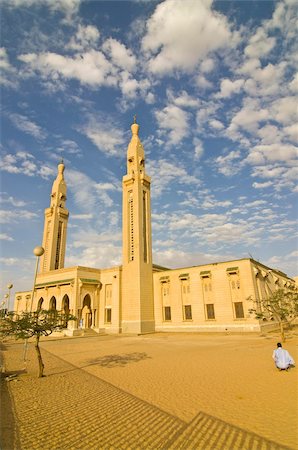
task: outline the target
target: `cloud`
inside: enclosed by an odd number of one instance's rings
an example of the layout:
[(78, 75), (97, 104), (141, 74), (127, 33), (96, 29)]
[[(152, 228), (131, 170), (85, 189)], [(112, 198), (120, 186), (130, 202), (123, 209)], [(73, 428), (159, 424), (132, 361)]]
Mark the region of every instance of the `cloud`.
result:
[(78, 26), (77, 33), (71, 39), (68, 45), (66, 45), (66, 48), (77, 51), (83, 51), (89, 48), (93, 48), (97, 46), (99, 40), (100, 34), (99, 30), (95, 26), (91, 25), (84, 26), (80, 24)]
[(103, 43), (102, 49), (111, 59), (114, 64), (122, 69), (127, 71), (132, 72), (136, 69), (137, 61), (131, 50), (127, 49), (125, 45), (113, 38), (109, 38)]
[(159, 111), (155, 111), (155, 117), (158, 123), (159, 128), (162, 132), (162, 134), (166, 134), (168, 136), (167, 145), (172, 145), (180, 143), (183, 138), (188, 135), (189, 131), (188, 120), (188, 113), (175, 105), (171, 104)]
[(251, 185), (256, 189), (261, 189), (265, 188), (270, 187), (274, 184), (273, 183), (272, 181), (267, 181), (269, 182), (255, 182)]
[(167, 96), (170, 102), (181, 108), (196, 108), (198, 107), (200, 103), (198, 98), (190, 96), (185, 90), (182, 90), (176, 97), (173, 91), (169, 89), (167, 92)]
[(16, 174), (20, 174), (32, 177), (35, 176), (39, 176), (47, 180), (51, 176), (57, 173), (52, 167), (48, 167), (44, 162), (37, 161), (33, 155), (27, 152), (20, 151), (14, 154), (8, 154), (4, 155), (0, 161), (0, 170), (5, 171), (9, 173)]
[(44, 130), (38, 125), (29, 119), (25, 116), (16, 113), (12, 113), (8, 115), (10, 119), (16, 128), (34, 137), (38, 140), (43, 140), (46, 138), (46, 134)]
[(273, 118), (277, 121), (285, 125), (289, 125), (293, 123), (297, 123), (298, 119), (298, 107), (297, 109), (298, 97), (296, 96), (287, 96), (275, 100), (272, 103)]
[(203, 156), (204, 150), (203, 146), (202, 141), (197, 138), (194, 138), (193, 142), (194, 146), (194, 157), (197, 161), (198, 160)]
[(74, 79), (78, 81), (82, 84), (90, 87), (103, 86), (112, 86), (117, 84), (116, 74), (113, 66), (106, 58), (103, 52), (92, 50), (77, 54), (72, 57), (68, 56), (63, 56), (56, 53), (48, 52), (37, 54), (32, 53), (19, 55), (18, 59), (29, 66), (31, 71), (40, 72), (44, 80), (49, 80), (56, 82), (59, 80), (67, 80)]
[(0, 224), (21, 223), (23, 219), (24, 220), (31, 220), (39, 217), (39, 215), (30, 211), (26, 210), (19, 209), (17, 210), (0, 210)]
[(0, 199), (0, 203), (7, 203), (15, 207), (24, 207), (26, 204), (27, 203), (22, 200), (18, 200), (13, 197), (9, 195), (5, 192), (1, 192)]
[(15, 88), (19, 85), (18, 84), (16, 80), (16, 71), (14, 67), (10, 64), (6, 49), (4, 47), (0, 47), (0, 73), (1, 71), (0, 80), (0, 85), (7, 87)]
[(0, 240), (10, 241), (14, 241), (14, 239), (10, 236), (5, 233), (0, 233)]
[(215, 159), (215, 163), (217, 167), (218, 172), (226, 176), (231, 176), (237, 174), (241, 168), (241, 164), (239, 164), (239, 161), (241, 157), (241, 155), (240, 151), (232, 151), (225, 156), (220, 155)]
[(79, 128), (79, 131), (88, 137), (99, 150), (104, 153), (108, 156), (116, 156), (123, 157), (123, 149), (126, 144), (126, 140), (123, 131), (119, 128), (113, 125), (112, 123), (102, 122), (100, 120), (96, 120), (94, 117), (90, 117), (89, 122), (85, 125)]
[(71, 217), (72, 220), (89, 220), (93, 219), (93, 214), (91, 213), (87, 214), (72, 214)]
[(160, 160), (152, 162), (151, 161), (147, 162), (147, 170), (148, 174), (152, 177), (152, 184), (154, 185), (154, 189), (152, 192), (152, 196), (160, 196), (162, 192), (170, 188), (171, 182), (182, 184), (195, 186), (200, 184), (200, 180), (195, 177), (190, 175), (181, 163), (175, 163), (164, 159), (160, 159)]
[(276, 144), (264, 145), (260, 144), (253, 147), (248, 156), (246, 162), (253, 164), (264, 164), (265, 162), (286, 161), (290, 161), (296, 159), (298, 156), (298, 147), (292, 146), (294, 145), (277, 143)]
[(244, 84), (244, 80), (242, 79), (238, 79), (234, 81), (232, 81), (228, 79), (225, 79), (221, 81), (220, 92), (215, 95), (215, 98), (225, 98), (229, 97), (233, 94), (239, 93), (241, 90)]
[(253, 36), (250, 38), (249, 43), (246, 47), (244, 51), (245, 55), (251, 58), (258, 58), (263, 57), (269, 53), (275, 46), (276, 40), (274, 37), (269, 37), (263, 27), (259, 27)]
[(157, 6), (154, 12), (146, 24), (146, 33), (142, 41), (142, 48), (148, 58), (148, 67), (150, 71), (158, 75), (164, 75), (176, 70), (187, 71), (191, 70), (211, 52), (231, 45), (232, 35), (229, 25), (225, 17), (217, 12), (211, 11), (211, 0), (204, 0), (200, 1), (194, 0), (165, 0)]
[(74, 15), (78, 12), (81, 2), (81, 0), (3, 0), (1, 4), (7, 5), (14, 8), (30, 8), (36, 6), (38, 7), (43, 6), (47, 6), (51, 12), (55, 12), (59, 11), (63, 13), (65, 17), (63, 21), (67, 23), (71, 24)]
[[(244, 105), (241, 110), (236, 113), (232, 119), (227, 131), (230, 137), (233, 138), (233, 132), (239, 130), (237, 129), (242, 129), (249, 132), (254, 134), (259, 128), (259, 123), (269, 118), (269, 113), (266, 108), (262, 108), (258, 99), (247, 99), (244, 101)], [(238, 138), (238, 136), (235, 137)]]

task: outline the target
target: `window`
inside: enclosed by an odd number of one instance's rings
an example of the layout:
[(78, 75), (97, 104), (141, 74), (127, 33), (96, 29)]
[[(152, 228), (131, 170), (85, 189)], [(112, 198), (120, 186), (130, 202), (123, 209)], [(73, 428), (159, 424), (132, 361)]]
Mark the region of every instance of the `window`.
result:
[(165, 306), (164, 309), (164, 321), (171, 321), (171, 307), (169, 306)]
[(238, 318), (244, 318), (244, 314), (243, 303), (241, 302), (234, 302), (235, 313), (235, 317)]
[(184, 320), (192, 320), (192, 314), (191, 305), (184, 305)]
[(107, 308), (109, 307), (105, 308), (105, 323), (111, 323), (112, 312), (111, 308)]
[(212, 320), (210, 319), (215, 319), (215, 317), (214, 304), (206, 304), (206, 309), (207, 319)]

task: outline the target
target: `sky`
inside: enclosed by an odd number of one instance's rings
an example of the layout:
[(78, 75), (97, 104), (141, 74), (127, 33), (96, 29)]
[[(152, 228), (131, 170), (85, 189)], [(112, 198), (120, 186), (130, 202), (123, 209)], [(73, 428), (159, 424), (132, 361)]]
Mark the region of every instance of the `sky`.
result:
[(80, 266), (105, 268), (121, 264), (122, 178), (126, 173), (126, 150), (131, 137), (130, 127), (135, 113), (140, 127), (139, 135), (145, 150), (147, 174), (152, 177), (151, 190), (153, 263), (172, 268), (190, 266), (251, 257), (292, 277), (298, 275), (297, 214), (297, 98), (298, 86), (297, 63), (297, 2), (292, 0), (276, 1), (218, 1), (206, 0), (120, 1), (56, 0), (1, 0), (1, 46), (0, 50), (1, 84), (1, 270), (0, 298), (7, 292), (7, 283), (13, 283), (13, 291), (32, 289), (35, 266), (34, 247), (42, 243), (44, 209), (49, 207), (52, 184), (57, 174), (57, 165), (63, 157), (68, 194), (66, 206), (70, 212), (65, 267)]

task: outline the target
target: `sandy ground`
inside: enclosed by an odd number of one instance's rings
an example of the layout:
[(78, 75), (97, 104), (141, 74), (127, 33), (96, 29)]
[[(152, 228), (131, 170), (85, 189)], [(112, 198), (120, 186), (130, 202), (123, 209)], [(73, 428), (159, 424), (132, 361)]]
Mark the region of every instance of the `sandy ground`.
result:
[[(2, 417), (4, 404), (6, 410), (2, 430), (3, 450), (118, 449), (232, 449), (298, 449), (297, 428), (298, 422), (297, 367), (287, 372), (275, 370), (272, 354), (279, 336), (238, 335), (160, 334), (143, 336), (102, 336), (78, 338), (46, 339), (41, 342), (46, 378), (36, 379), (37, 369), (33, 344), (29, 345), (27, 371), (23, 372), (23, 344), (8, 341), (4, 343), (5, 370), (18, 373), (17, 381), (2, 381)], [(298, 362), (298, 335), (291, 335), (284, 346)]]

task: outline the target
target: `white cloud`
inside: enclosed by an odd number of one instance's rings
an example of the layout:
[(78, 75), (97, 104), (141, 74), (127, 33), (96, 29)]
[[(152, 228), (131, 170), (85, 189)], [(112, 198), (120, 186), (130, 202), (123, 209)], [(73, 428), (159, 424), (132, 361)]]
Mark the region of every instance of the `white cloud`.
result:
[(31, 135), (37, 139), (37, 140), (41, 140), (45, 139), (46, 135), (45, 131), (38, 125), (26, 117), (22, 115), (16, 113), (12, 113), (8, 115), (10, 119), (15, 126), (15, 127), (24, 132), (27, 134)]
[(14, 241), (14, 239), (12, 237), (5, 233), (0, 233), (0, 240), (10, 241)]
[[(259, 100), (246, 99), (243, 108), (235, 114), (231, 121), (230, 125), (228, 129), (228, 133), (232, 133), (239, 129), (243, 129), (249, 132), (254, 134), (258, 130), (259, 126), (259, 122), (269, 119), (269, 113), (267, 109), (261, 107)], [(232, 134), (229, 135), (232, 137)]]
[(136, 58), (130, 49), (127, 49), (125, 45), (113, 38), (109, 38), (103, 43), (102, 49), (111, 59), (114, 64), (122, 69), (132, 72), (135, 71), (137, 62)]
[(185, 107), (186, 108), (197, 108), (199, 105), (199, 99), (191, 96), (184, 90), (182, 91), (176, 96), (172, 90), (168, 90), (167, 93), (168, 98), (170, 102), (181, 108)]
[(236, 94), (240, 92), (244, 84), (244, 80), (242, 79), (238, 79), (234, 81), (232, 81), (228, 79), (225, 79), (221, 81), (220, 92), (215, 95), (216, 98), (225, 98), (229, 97), (233, 94)]
[(280, 64), (274, 65), (270, 63), (266, 66), (262, 68), (255, 69), (250, 78), (245, 82), (244, 87), (245, 91), (253, 97), (267, 96), (271, 96), (276, 94), (280, 94), (283, 90), (282, 82), (286, 66), (285, 62), (281, 62)]
[(213, 128), (217, 130), (222, 130), (224, 127), (223, 123), (220, 121), (216, 119), (212, 119), (209, 121), (209, 125)]
[(298, 93), (298, 73), (296, 73), (294, 77), (290, 83), (289, 82), (289, 87), (292, 92), (297, 93)]
[(200, 68), (201, 72), (205, 73), (209, 73), (210, 72), (214, 69), (215, 65), (214, 59), (210, 58), (205, 58), (200, 65)]
[(109, 156), (123, 156), (123, 149), (126, 142), (122, 130), (114, 126), (110, 123), (105, 123), (98, 121), (94, 118), (91, 118), (89, 122), (84, 126), (82, 126), (79, 130), (88, 137), (99, 150)]
[(260, 144), (252, 148), (249, 155), (246, 160), (248, 163), (255, 164), (263, 164), (266, 162), (285, 161), (285, 162), (293, 160), (298, 157), (298, 148), (292, 145), (288, 144), (284, 144), (276, 143), (277, 144), (264, 145)]
[(197, 86), (202, 89), (211, 89), (213, 86), (211, 82), (206, 79), (203, 75), (198, 75), (195, 81)]
[(239, 164), (239, 161), (241, 157), (241, 153), (238, 151), (232, 151), (225, 156), (220, 155), (215, 159), (215, 163), (217, 167), (219, 173), (221, 173), (226, 176), (231, 176), (237, 174), (241, 168), (241, 164)]
[(26, 204), (27, 203), (22, 200), (18, 200), (13, 197), (9, 195), (5, 192), (1, 192), (0, 199), (0, 203), (7, 203), (15, 207), (24, 207)]
[(16, 88), (17, 87), (17, 83), (15, 79), (16, 75), (16, 71), (14, 67), (10, 64), (6, 49), (4, 47), (0, 47), (0, 73), (1, 71), (0, 80), (0, 85), (8, 87)]
[(100, 33), (97, 28), (91, 25), (84, 26), (79, 23), (76, 35), (72, 37), (69, 43), (66, 47), (67, 48), (78, 51), (82, 51), (88, 49), (96, 47), (100, 36)]
[(198, 160), (203, 156), (204, 150), (203, 146), (202, 141), (197, 138), (194, 138), (193, 142), (194, 146), (194, 157), (197, 161)]
[(43, 5), (47, 6), (51, 12), (60, 11), (65, 15), (64, 22), (71, 24), (74, 15), (78, 12), (80, 4), (81, 4), (81, 0), (3, 0), (2, 4), (3, 3), (11, 7), (18, 8), (25, 8), (25, 7), (29, 8), (35, 6), (39, 7)]
[(168, 137), (167, 144), (171, 145), (180, 143), (184, 137), (188, 135), (189, 131), (188, 120), (188, 113), (175, 105), (172, 104), (167, 106), (161, 111), (155, 111), (155, 116), (158, 123), (159, 129), (163, 131)]
[(298, 110), (297, 106), (298, 102), (298, 97), (291, 96), (287, 96), (276, 100), (272, 102), (273, 118), (279, 122), (285, 125), (289, 125), (293, 123), (297, 123), (298, 119)]
[(177, 69), (184, 71), (192, 69), (211, 52), (227, 46), (231, 45), (232, 35), (229, 25), (225, 17), (218, 13), (214, 13), (211, 8), (211, 0), (205, 0), (199, 1), (195, 0), (166, 0), (157, 6), (154, 12), (146, 24), (147, 32), (142, 41), (142, 46), (149, 58), (148, 63), (148, 67), (151, 72), (162, 75), (166, 74)]
[(152, 192), (152, 196), (160, 196), (162, 192), (170, 188), (171, 184), (174, 180), (176, 184), (195, 185), (199, 185), (200, 181), (193, 176), (191, 176), (183, 166), (182, 164), (176, 164), (170, 161), (163, 159), (161, 159), (153, 162), (149, 161), (147, 163), (147, 170), (148, 174), (152, 177), (152, 185), (154, 185), (154, 189)]
[(255, 182), (251, 185), (256, 189), (261, 189), (265, 188), (270, 187), (273, 185), (273, 182), (269, 181), (267, 182)]
[(56, 175), (56, 170), (53, 168), (48, 166), (43, 162), (37, 161), (31, 153), (20, 151), (14, 154), (7, 154), (3, 156), (2, 160), (0, 160), (0, 169), (9, 173), (16, 174), (21, 174), (32, 177), (33, 176), (39, 176), (42, 178), (47, 179), (51, 176)]
[(47, 52), (39, 54), (24, 54), (19, 56), (19, 60), (27, 64), (32, 71), (40, 72), (43, 78), (56, 82), (60, 79), (65, 80), (74, 79), (78, 80), (81, 84), (95, 87), (104, 85), (109, 86), (117, 85), (116, 73), (114, 67), (106, 58), (102, 52), (90, 49), (88, 52), (77, 54), (73, 57), (63, 56), (56, 53)]
[(294, 124), (283, 128), (284, 133), (291, 139), (294, 141), (292, 142), (298, 142), (298, 124)]
[(266, 55), (274, 48), (276, 41), (274, 37), (269, 37), (265, 31), (263, 27), (259, 27), (255, 34), (250, 38), (249, 43), (243, 52), (250, 58), (258, 58), (262, 57)]
[(72, 220), (89, 220), (93, 219), (93, 214), (91, 213), (87, 214), (72, 214), (71, 217)]
[(5, 224), (13, 223), (22, 222), (22, 220), (31, 220), (35, 218), (39, 217), (39, 215), (30, 211), (26, 210), (19, 209), (17, 210), (0, 210), (0, 223)]

